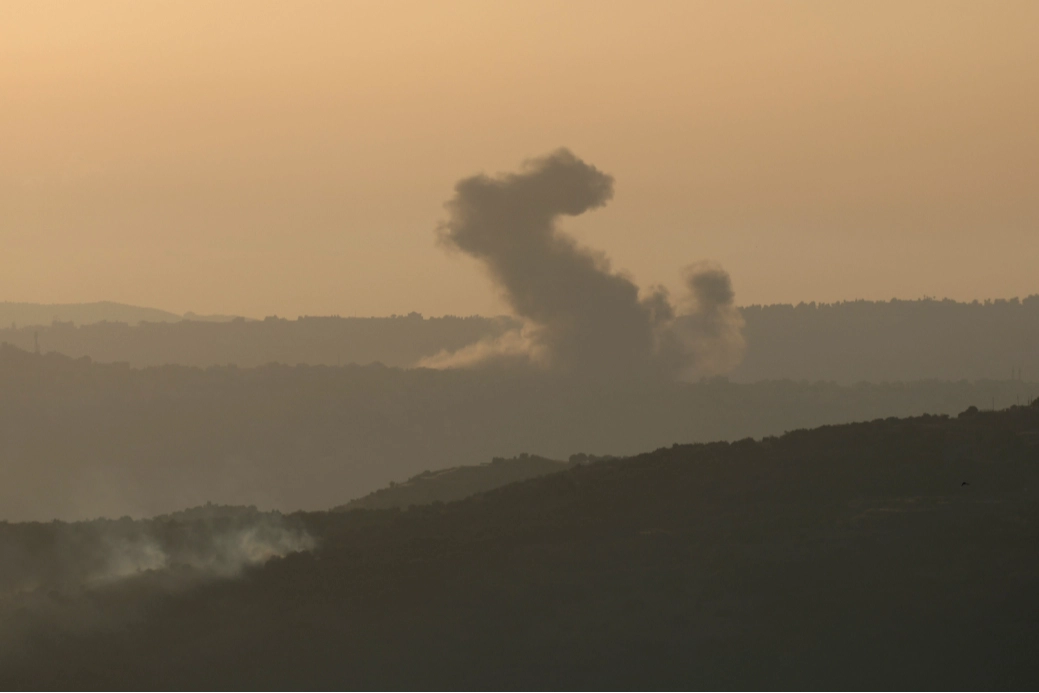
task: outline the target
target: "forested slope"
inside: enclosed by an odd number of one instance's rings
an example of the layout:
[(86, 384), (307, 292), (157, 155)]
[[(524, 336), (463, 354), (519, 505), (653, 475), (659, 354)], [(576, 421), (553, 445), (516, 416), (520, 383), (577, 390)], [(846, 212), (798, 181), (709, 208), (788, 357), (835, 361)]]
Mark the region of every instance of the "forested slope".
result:
[(656, 689), (1034, 689), (1039, 680), (1034, 658), (1039, 632), (1039, 407), (1017, 407), (1008, 411), (884, 420), (793, 432), (779, 438), (665, 448), (635, 457), (584, 465), (454, 502), (398, 510), (310, 513), (293, 516), (319, 544), (313, 551), (292, 553), (232, 577), (172, 590), (149, 573), (102, 590), (53, 595), (51, 609), (100, 610), (108, 619), (94, 628), (82, 620), (71, 631), (52, 615), (1, 655), (0, 686), (22, 688)]

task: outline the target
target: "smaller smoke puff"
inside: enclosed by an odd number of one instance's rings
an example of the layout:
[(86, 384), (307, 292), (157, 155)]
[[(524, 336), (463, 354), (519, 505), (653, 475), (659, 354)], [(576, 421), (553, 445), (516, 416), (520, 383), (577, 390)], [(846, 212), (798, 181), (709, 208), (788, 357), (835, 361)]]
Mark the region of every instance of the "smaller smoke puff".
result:
[(744, 320), (735, 304), (735, 296), (729, 275), (718, 265), (708, 262), (700, 262), (686, 268), (683, 273), (686, 292), (680, 316), (668, 325), (666, 339), (673, 339), (679, 354), (675, 359), (675, 368), (679, 376), (684, 379), (728, 373), (739, 365), (745, 353), (746, 345), (743, 335)]
[(482, 262), (496, 286), (524, 327), (492, 340), (485, 340), (454, 352), (444, 352), (423, 360), (419, 365), (436, 368), (480, 367), (522, 364), (593, 377), (655, 375), (686, 377), (724, 372), (738, 364), (743, 355), (742, 325), (728, 275), (717, 266), (695, 265), (685, 272), (688, 296), (683, 298), (677, 311), (664, 288), (643, 292), (626, 275), (613, 271), (605, 254), (583, 247), (556, 227), (558, 217), (578, 215), (606, 204), (613, 196), (613, 178), (584, 162), (563, 148), (547, 156), (527, 162), (520, 172), (491, 177), (482, 174), (458, 182), (454, 196), (446, 205), (449, 216), (437, 231), (444, 246), (463, 252)]

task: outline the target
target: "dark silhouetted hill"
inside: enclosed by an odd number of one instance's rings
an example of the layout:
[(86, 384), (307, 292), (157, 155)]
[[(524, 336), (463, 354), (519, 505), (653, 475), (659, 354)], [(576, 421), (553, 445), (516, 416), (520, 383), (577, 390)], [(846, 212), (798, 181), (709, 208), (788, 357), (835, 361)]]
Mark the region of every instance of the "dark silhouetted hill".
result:
[(693, 384), (640, 381), (593, 383), (546, 375), (500, 371), (442, 371), (364, 366), (162, 367), (135, 369), (123, 364), (100, 364), (53, 354), (36, 355), (7, 346), (0, 349), (0, 520), (40, 520), (153, 515), (211, 502), (283, 510), (330, 508), (426, 470), (482, 464), (493, 458), (527, 453), (560, 460), (579, 453), (624, 455), (671, 444), (778, 434), (800, 428), (894, 415), (959, 412), (971, 405), (1003, 407), (1039, 394), (1034, 385), (1015, 381), (923, 382), (849, 386), (781, 381), (741, 384), (716, 379)]
[[(968, 410), (958, 417), (926, 416), (793, 431), (781, 437), (663, 448), (633, 457), (577, 466), (457, 501), (390, 510), (308, 513), (291, 516), (317, 543), (311, 551), (288, 553), (232, 577), (202, 581), (179, 591), (146, 576), (76, 593), (54, 591), (43, 606), (23, 595), (16, 626), (32, 630), (0, 653), (0, 687), (20, 689), (563, 689), (1032, 690), (1039, 684), (1035, 658), (1039, 628), (1039, 406), (995, 412)], [(40, 525), (6, 525), (0, 536), (12, 540)], [(90, 613), (105, 615), (102, 624), (83, 619)]]

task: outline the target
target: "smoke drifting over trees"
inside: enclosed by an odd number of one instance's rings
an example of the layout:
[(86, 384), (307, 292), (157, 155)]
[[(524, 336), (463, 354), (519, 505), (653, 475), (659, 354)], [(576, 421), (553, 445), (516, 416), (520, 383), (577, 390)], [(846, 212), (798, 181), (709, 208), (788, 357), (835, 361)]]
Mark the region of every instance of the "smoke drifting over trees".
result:
[(70, 523), (59, 522), (10, 524), (0, 521), (0, 671), (23, 654), (42, 633), (58, 634), (62, 637), (120, 630), (150, 613), (144, 605), (217, 581), (231, 581), (271, 559), (315, 549), (317, 542), (297, 518), (245, 507), (207, 505), (145, 520), (107, 519)]
[(613, 196), (613, 178), (563, 148), (546, 156), (526, 162), (520, 172), (496, 176), (479, 175), (461, 180), (447, 206), (448, 218), (438, 229), (441, 242), (482, 262), (513, 311), (524, 323), (523, 328), (454, 352), (444, 352), (423, 362), (430, 367), (469, 367), (516, 361), (581, 376), (660, 375), (675, 377), (701, 375), (737, 365), (742, 351), (741, 323), (728, 274), (716, 266), (692, 265), (685, 271), (689, 295), (679, 300), (677, 308), (662, 286), (643, 292), (624, 274), (614, 271), (604, 253), (583, 247), (555, 226), (559, 216), (575, 216), (605, 205)]

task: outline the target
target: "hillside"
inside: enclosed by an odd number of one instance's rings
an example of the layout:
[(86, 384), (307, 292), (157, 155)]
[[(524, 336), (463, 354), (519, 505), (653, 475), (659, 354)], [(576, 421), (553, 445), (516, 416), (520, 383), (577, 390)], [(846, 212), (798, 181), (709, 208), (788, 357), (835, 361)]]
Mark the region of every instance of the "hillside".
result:
[[(634, 457), (582, 465), (451, 503), (394, 510), (299, 514), (291, 517), (317, 541), (316, 549), (272, 559), (239, 575), (172, 588), (150, 572), (100, 590), (53, 594), (44, 606), (23, 598), (21, 646), (3, 650), (0, 686), (40, 688), (653, 689), (1034, 689), (1039, 682), (1034, 657), (1039, 631), (1039, 406), (992, 412), (966, 411), (956, 418), (929, 416), (799, 430), (777, 438), (667, 447)], [(82, 616), (92, 609), (106, 618), (101, 625)], [(27, 525), (9, 525), (4, 537), (24, 531)], [(64, 612), (81, 616), (71, 625), (59, 618)], [(46, 606), (47, 619), (27, 618)]]
[(565, 470), (571, 463), (523, 454), (511, 459), (495, 458), (489, 463), (479, 465), (454, 467), (435, 471), (426, 471), (401, 483), (391, 482), (390, 486), (376, 491), (333, 509), (337, 510), (407, 508), (412, 505), (421, 505), (436, 502), (450, 502), (512, 483)]
[(0, 346), (0, 520), (40, 520), (155, 515), (210, 502), (290, 511), (326, 509), (428, 470), (484, 464), (493, 458), (528, 454), (567, 460), (571, 454), (629, 454), (666, 445), (779, 434), (793, 429), (894, 415), (955, 413), (969, 406), (1002, 407), (1036, 396), (1036, 386), (1015, 381), (967, 383), (920, 382), (844, 387), (832, 384), (779, 381), (745, 384), (714, 380), (691, 384), (660, 382), (593, 383), (542, 374), (483, 371), (402, 370), (375, 366), (287, 366), (196, 368), (175, 366), (141, 369), (72, 359), (54, 354), (37, 355)]

